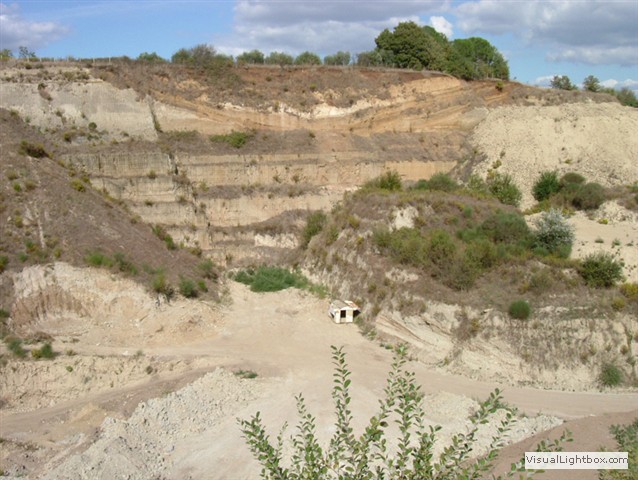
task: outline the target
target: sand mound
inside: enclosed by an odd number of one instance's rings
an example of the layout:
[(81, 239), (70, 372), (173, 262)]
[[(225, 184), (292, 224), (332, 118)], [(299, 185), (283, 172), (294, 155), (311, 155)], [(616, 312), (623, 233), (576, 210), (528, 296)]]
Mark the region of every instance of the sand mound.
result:
[(607, 186), (631, 183), (638, 180), (638, 138), (635, 134), (638, 129), (638, 110), (612, 103), (598, 104), (567, 104), (559, 106), (502, 107), (491, 110), (484, 121), (479, 124), (473, 133), (472, 142), (478, 151), (486, 155), (486, 159), (477, 166), (474, 172), (483, 177), (495, 166), (497, 172), (511, 174), (523, 193), (522, 207), (526, 208), (535, 202), (531, 194), (532, 187), (542, 170), (556, 170), (560, 173), (577, 172), (589, 179)]

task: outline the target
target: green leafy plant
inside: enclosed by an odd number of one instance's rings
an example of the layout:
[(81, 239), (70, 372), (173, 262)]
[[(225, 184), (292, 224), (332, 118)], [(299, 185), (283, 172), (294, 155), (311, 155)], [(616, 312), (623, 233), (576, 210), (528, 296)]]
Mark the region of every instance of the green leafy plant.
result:
[(292, 287), (303, 289), (309, 287), (309, 281), (299, 273), (290, 271), (283, 268), (271, 266), (261, 266), (256, 269), (247, 269), (239, 271), (234, 277), (235, 281), (248, 285), (253, 292), (272, 292), (286, 289)]
[(457, 182), (448, 175), (443, 173), (436, 173), (428, 180), (420, 180), (412, 187), (415, 189), (431, 190), (451, 192), (460, 188)]
[(560, 190), (560, 185), (557, 172), (555, 171), (546, 171), (541, 173), (539, 178), (534, 185), (532, 192), (534, 197), (538, 202), (549, 198), (553, 194)]
[(576, 209), (583, 210), (591, 210), (599, 208), (606, 199), (605, 189), (599, 183), (587, 183), (578, 187), (573, 193), (571, 197), (571, 203)]
[(197, 287), (194, 281), (190, 279), (186, 278), (181, 278), (179, 284), (179, 290), (182, 295), (187, 298), (195, 298), (198, 296), (198, 292)]
[(53, 350), (50, 343), (45, 343), (40, 349), (32, 349), (31, 354), (34, 359), (51, 359), (55, 358), (56, 354)]
[(604, 252), (597, 252), (589, 255), (583, 259), (577, 270), (587, 285), (598, 288), (603, 287), (610, 287), (614, 285), (623, 278), (622, 271), (623, 267), (621, 262), (617, 261), (611, 254)]
[(4, 337), (4, 341), (7, 346), (8, 350), (12, 352), (16, 357), (23, 358), (27, 355), (27, 351), (23, 348), (21, 339), (13, 336)]
[(309, 215), (307, 219), (306, 224), (302, 233), (302, 247), (305, 248), (307, 247), (311, 239), (316, 235), (321, 232), (325, 225), (327, 218), (324, 212), (320, 211), (316, 211)]
[(242, 147), (254, 136), (254, 132), (246, 132), (234, 131), (228, 134), (216, 135), (211, 136), (210, 139), (212, 142), (219, 143), (225, 143), (233, 147), (238, 149)]
[(364, 186), (364, 189), (377, 189), (389, 191), (398, 191), (402, 189), (402, 184), (400, 176), (397, 171), (388, 171), (380, 176), (367, 182)]
[(612, 363), (606, 363), (602, 366), (599, 378), (599, 383), (603, 386), (608, 387), (612, 387), (617, 386), (621, 384), (623, 380), (623, 375), (622, 370)]
[[(434, 451), (440, 426), (427, 426), (422, 393), (413, 373), (406, 370), (406, 350), (403, 345), (397, 348), (377, 414), (371, 418), (360, 437), (354, 435), (350, 371), (347, 365), (343, 348), (332, 347), (332, 357), (335, 368), (332, 395), (336, 417), (333, 436), (326, 447), (322, 447), (317, 437), (317, 420), (308, 410), (302, 394), (295, 397), (299, 419), (295, 434), (291, 436), (291, 456), (287, 460), (284, 455), (284, 424), (273, 445), (258, 411), (251, 419), (238, 419), (239, 426), (249, 448), (262, 467), (261, 478), (285, 480), (390, 479), (478, 479), (487, 475), (497, 457), (505, 436), (515, 420), (512, 411), (507, 410), (503, 420), (497, 425), (497, 432), (484, 455), (477, 458), (471, 458), (480, 426), (488, 422), (504, 405), (499, 390), (494, 391), (470, 418), (470, 427), (468, 433), (458, 433), (452, 437), (450, 444), (436, 458)], [(558, 451), (562, 449), (562, 442), (570, 440), (567, 433), (552, 444), (540, 443), (537, 451)], [(525, 472), (522, 459), (511, 466), (510, 473)], [(391, 422), (396, 424), (396, 443), (389, 438), (388, 429)]]
[(599, 480), (635, 480), (638, 476), (638, 417), (631, 424), (625, 425), (611, 425), (610, 432), (617, 443), (617, 447), (613, 450), (621, 452), (628, 452), (628, 468), (625, 470), (599, 470)]
[(493, 173), (488, 178), (487, 185), (490, 193), (502, 203), (507, 205), (518, 206), (522, 198), (522, 194), (520, 190), (515, 184), (513, 179), (510, 175), (506, 174)]
[(0, 255), (0, 273), (4, 272), (9, 263), (9, 258), (6, 256), (2, 255), (1, 257)]
[(211, 259), (206, 259), (198, 264), (198, 268), (202, 274), (204, 278), (206, 278), (215, 281), (218, 279), (218, 274), (216, 270), (216, 266)]
[(537, 227), (534, 233), (536, 244), (550, 253), (565, 258), (569, 256), (575, 238), (574, 229), (567, 221), (566, 217), (559, 210), (551, 209), (549, 211), (542, 214), (537, 223)]
[(524, 300), (518, 300), (511, 303), (509, 307), (508, 312), (511, 318), (517, 319), (524, 320), (528, 319), (531, 313), (531, 308), (528, 302)]

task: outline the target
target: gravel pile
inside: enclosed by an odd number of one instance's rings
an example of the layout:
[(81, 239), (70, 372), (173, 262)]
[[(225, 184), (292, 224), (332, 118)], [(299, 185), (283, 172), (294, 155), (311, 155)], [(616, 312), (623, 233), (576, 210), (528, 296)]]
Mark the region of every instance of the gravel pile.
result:
[(231, 416), (250, 400), (257, 397), (261, 389), (259, 382), (254, 380), (243, 380), (224, 370), (218, 369), (178, 391), (140, 404), (128, 420), (106, 418), (102, 425), (99, 439), (82, 453), (74, 455), (42, 477), (46, 479), (89, 479), (104, 478), (137, 480), (162, 478), (171, 466), (171, 453), (175, 447), (175, 442), (202, 432), (210, 428), (222, 419)]

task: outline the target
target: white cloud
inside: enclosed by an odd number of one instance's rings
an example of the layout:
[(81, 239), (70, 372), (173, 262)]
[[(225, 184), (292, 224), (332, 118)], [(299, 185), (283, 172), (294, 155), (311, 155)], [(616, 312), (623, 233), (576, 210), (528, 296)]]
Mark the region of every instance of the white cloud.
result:
[(439, 16), (431, 16), (430, 19), (430, 23), (435, 30), (440, 33), (444, 34), (449, 40), (453, 35), (453, 26), (445, 17)]
[(607, 64), (638, 65), (638, 38), (636, 34), (636, 25), (638, 21), (638, 4), (634, 1), (619, 1), (599, 0), (581, 1), (547, 0), (516, 1), (512, 0), (477, 0), (460, 4), (455, 11), (458, 19), (457, 26), (466, 33), (504, 34), (509, 33), (519, 36), (531, 45), (544, 45), (549, 47), (548, 59), (558, 61), (575, 61), (590, 64)]
[(33, 50), (43, 47), (69, 33), (69, 29), (63, 25), (53, 22), (33, 22), (25, 19), (20, 15), (18, 4), (7, 5), (0, 2), (0, 45), (11, 50), (15, 50), (21, 45)]
[(348, 50), (353, 53), (375, 49), (374, 39), (385, 28), (393, 29), (400, 21), (414, 21), (421, 24), (420, 16), (446, 10), (448, 1), (444, 0), (412, 0), (363, 2), (351, 0), (299, 1), (290, 1), (240, 0), (235, 7), (234, 28), (232, 34), (214, 37), (214, 43), (217, 49), (226, 53), (256, 49), (266, 52), (277, 50), (295, 54), (308, 50), (321, 54), (331, 54), (339, 50)]

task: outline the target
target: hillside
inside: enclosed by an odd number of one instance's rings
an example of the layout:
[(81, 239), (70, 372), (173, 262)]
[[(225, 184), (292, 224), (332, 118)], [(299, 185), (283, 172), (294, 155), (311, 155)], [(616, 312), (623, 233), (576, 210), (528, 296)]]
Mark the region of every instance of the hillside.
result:
[[(609, 95), (537, 89), (513, 82), (465, 81), (433, 72), (321, 67), (236, 67), (210, 72), (177, 65), (3, 62), (0, 67), (0, 307), (3, 320), (1, 418), (3, 445), (0, 468), (11, 475), (33, 478), (89, 478), (93, 475), (150, 478), (254, 477), (258, 471), (234, 422), (261, 409), (270, 425), (294, 421), (294, 396), (302, 390), (321, 417), (319, 432), (330, 431), (330, 345), (344, 345), (351, 356), (362, 415), (373, 414), (396, 343), (407, 342), (413, 367), (433, 406), (427, 422), (444, 424), (444, 442), (478, 404), (494, 387), (506, 385), (506, 400), (529, 416), (507, 441), (513, 443), (571, 418), (613, 412), (629, 422), (635, 404), (638, 301), (630, 285), (638, 281), (638, 202), (635, 185), (638, 175), (638, 114)], [(265, 263), (297, 268), (337, 297), (353, 299), (363, 308), (358, 325), (333, 325), (325, 313), (329, 302), (305, 292), (254, 293), (231, 279), (237, 270)], [(537, 206), (531, 190), (541, 172), (576, 173), (602, 185), (603, 204), (597, 209), (577, 210), (565, 193)], [(576, 237), (569, 259), (534, 249), (534, 223), (551, 202), (571, 215)], [(624, 261), (624, 279), (607, 289), (588, 286), (580, 274), (581, 258), (600, 249)], [(523, 192), (520, 210), (471, 185), (508, 173)], [(515, 299), (532, 305), (529, 319), (512, 319), (507, 310)], [(609, 364), (621, 375), (616, 388), (600, 386), (600, 373)], [(431, 177), (455, 184), (453, 188), (430, 188)], [(388, 175), (398, 180), (398, 189), (379, 188)], [(44, 346), (51, 345), (53, 359), (41, 358)], [(313, 218), (322, 224), (308, 235)]]

